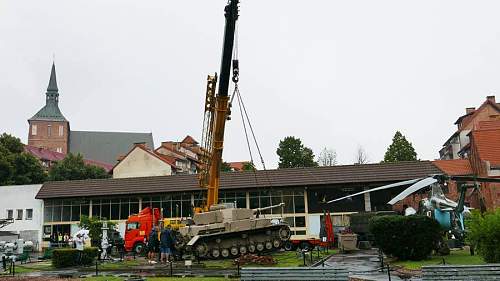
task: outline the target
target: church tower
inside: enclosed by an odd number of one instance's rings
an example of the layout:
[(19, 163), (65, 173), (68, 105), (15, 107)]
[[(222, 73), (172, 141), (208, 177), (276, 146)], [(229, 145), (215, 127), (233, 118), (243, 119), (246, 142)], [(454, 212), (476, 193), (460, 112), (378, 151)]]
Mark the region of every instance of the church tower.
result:
[(53, 62), (49, 83), (46, 94), (46, 105), (35, 114), (32, 118), (28, 119), (29, 126), (28, 141), (28, 145), (49, 149), (56, 152), (67, 153), (69, 148), (69, 134), (70, 130), (69, 123), (62, 114), (58, 106), (59, 96), (56, 78), (55, 64)]

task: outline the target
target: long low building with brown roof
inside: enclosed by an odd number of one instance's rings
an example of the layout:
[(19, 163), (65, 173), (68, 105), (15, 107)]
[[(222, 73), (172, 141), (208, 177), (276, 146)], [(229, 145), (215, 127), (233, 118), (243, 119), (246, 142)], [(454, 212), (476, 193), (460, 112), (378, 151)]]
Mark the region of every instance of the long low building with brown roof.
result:
[[(348, 214), (355, 212), (392, 209), (386, 203), (395, 195), (402, 191), (405, 187), (400, 187), (356, 197), (352, 199), (329, 204), (323, 202), (370, 188), (390, 183), (423, 177), (444, 172), (430, 161), (333, 166), (329, 167), (299, 168), (221, 173), (221, 189), (219, 197), (221, 202), (235, 202), (238, 207), (257, 208), (285, 202), (283, 209), (269, 211), (268, 216), (278, 216), (282, 214), (290, 224), (295, 235), (319, 236), (321, 217), (324, 211), (331, 211), (335, 225), (342, 226), (348, 223)], [(121, 231), (125, 228), (125, 221), (129, 216), (148, 206), (161, 208), (164, 217), (189, 217), (194, 207), (203, 203), (205, 192), (199, 187), (196, 175), (182, 174), (182, 175), (52, 182), (45, 182), (35, 198), (44, 200), (44, 231), (47, 238), (54, 232), (75, 232), (81, 215), (101, 217), (117, 221)]]

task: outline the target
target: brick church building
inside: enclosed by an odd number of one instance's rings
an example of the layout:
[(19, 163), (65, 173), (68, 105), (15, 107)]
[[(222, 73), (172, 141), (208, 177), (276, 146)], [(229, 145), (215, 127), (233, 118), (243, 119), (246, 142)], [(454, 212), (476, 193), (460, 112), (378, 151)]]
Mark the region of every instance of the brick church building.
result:
[(59, 108), (59, 90), (57, 84), (55, 64), (53, 64), (46, 93), (45, 104), (35, 115), (28, 120), (29, 125), (28, 144), (30, 146), (42, 148), (64, 154), (69, 153), (82, 154), (84, 158), (111, 164), (115, 164), (119, 156), (127, 153), (134, 145), (134, 143), (145, 143), (150, 147), (154, 147), (152, 133), (109, 132), (85, 131), (72, 131), (70, 128), (70, 122), (64, 116)]

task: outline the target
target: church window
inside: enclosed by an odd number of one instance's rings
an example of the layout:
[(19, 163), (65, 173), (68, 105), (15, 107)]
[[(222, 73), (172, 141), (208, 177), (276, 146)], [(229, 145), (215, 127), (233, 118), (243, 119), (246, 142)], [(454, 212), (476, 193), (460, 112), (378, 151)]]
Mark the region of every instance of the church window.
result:
[(48, 125), (48, 129), (47, 134), (50, 138), (51, 135), (51, 132), (52, 128), (51, 130), (51, 125)]
[(37, 135), (37, 125), (32, 125), (31, 130), (32, 128), (32, 135)]
[(61, 138), (64, 134), (64, 128), (61, 124), (59, 127), (59, 136), (61, 136)]

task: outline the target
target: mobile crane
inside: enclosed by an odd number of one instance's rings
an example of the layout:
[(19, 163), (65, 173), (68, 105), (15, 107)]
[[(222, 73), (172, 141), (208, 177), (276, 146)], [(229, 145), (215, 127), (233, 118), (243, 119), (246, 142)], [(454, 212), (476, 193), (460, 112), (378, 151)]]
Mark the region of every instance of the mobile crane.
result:
[(224, 137), (225, 125), (230, 116), (229, 87), (232, 64), (233, 68), (233, 82), (237, 83), (239, 78), (239, 65), (238, 60), (232, 60), (239, 0), (230, 0), (225, 8), (225, 28), (218, 91), (215, 95), (217, 83), (217, 74), (208, 76), (207, 83), (204, 114), (202, 159), (203, 169), (199, 175), (199, 182), (201, 187), (207, 190), (206, 203), (202, 206), (196, 207), (193, 217), (194, 224), (180, 228), (176, 243), (176, 249), (189, 252), (200, 258), (213, 258), (226, 257), (255, 252), (269, 251), (283, 247), (289, 239), (291, 234), (289, 226), (282, 222), (273, 222), (268, 218), (262, 218), (258, 216), (262, 211), (283, 206), (283, 203), (273, 206), (257, 209), (236, 208), (236, 206), (229, 204), (218, 204), (218, 196)]

